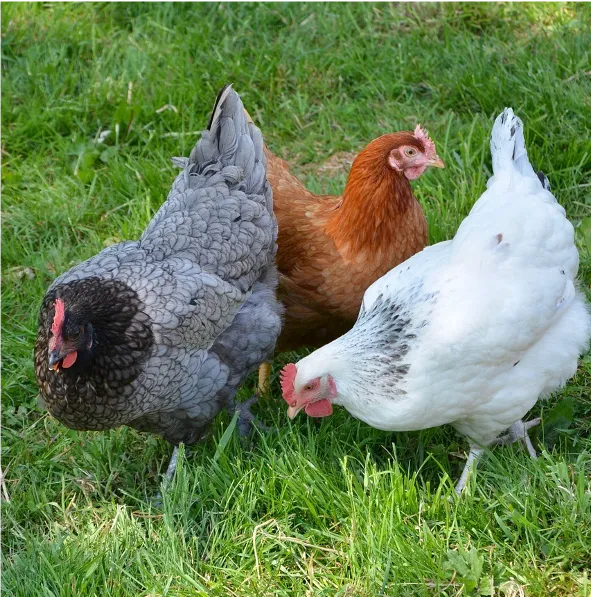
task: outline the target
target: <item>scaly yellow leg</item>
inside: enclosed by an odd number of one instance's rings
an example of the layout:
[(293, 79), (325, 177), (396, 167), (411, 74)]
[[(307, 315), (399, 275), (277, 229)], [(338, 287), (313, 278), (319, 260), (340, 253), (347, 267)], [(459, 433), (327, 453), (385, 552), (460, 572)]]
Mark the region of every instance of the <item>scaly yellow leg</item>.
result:
[(264, 362), (259, 366), (258, 385), (258, 390), (261, 394), (265, 394), (269, 393), (270, 389), (270, 379), (272, 368), (272, 363), (268, 362)]

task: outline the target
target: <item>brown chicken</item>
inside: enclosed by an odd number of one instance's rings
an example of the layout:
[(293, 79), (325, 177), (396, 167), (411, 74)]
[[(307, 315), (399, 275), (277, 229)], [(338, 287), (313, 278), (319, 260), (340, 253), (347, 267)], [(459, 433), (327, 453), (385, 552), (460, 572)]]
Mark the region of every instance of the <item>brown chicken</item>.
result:
[[(284, 326), (276, 347), (276, 353), (306, 347), (319, 347), (335, 339), (350, 329), (356, 320), (365, 289), (391, 269), (424, 248), (428, 239), (428, 228), (423, 210), (412, 192), (410, 181), (419, 177), (430, 166), (445, 167), (427, 133), (418, 125), (415, 130), (386, 134), (372, 141), (355, 159), (342, 196), (313, 195), (288, 169), (286, 162), (276, 157), (266, 148), (268, 164), (267, 176), (273, 190), (274, 208), (279, 224), (277, 263), (280, 273), (278, 296), (286, 308)], [(271, 364), (264, 363), (259, 370), (259, 388), (267, 390)]]

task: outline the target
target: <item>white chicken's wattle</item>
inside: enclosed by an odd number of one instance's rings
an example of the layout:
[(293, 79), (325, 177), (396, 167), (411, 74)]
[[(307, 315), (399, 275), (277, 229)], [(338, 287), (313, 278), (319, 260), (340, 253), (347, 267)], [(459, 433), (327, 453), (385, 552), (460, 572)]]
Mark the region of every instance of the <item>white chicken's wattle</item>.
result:
[[(453, 239), (427, 248), (383, 276), (366, 291), (358, 320), (351, 331), (298, 362), (290, 394), (293, 413), (305, 407), (311, 396), (301, 391), (311, 380), (333, 378), (337, 392), (331, 403), (343, 406), (349, 413), (376, 428), (392, 431), (418, 430), (450, 423), (470, 440), (471, 454), (456, 490), (461, 492), (471, 467), (486, 446), (521, 438), (531, 454), (535, 455), (521, 419), (538, 400), (564, 385), (575, 372), (579, 355), (587, 348), (591, 332), (591, 319), (583, 294), (575, 287), (578, 259), (573, 227), (549, 189), (545, 175), (535, 173), (527, 157), (522, 122), (507, 108), (496, 120), (490, 137), (494, 176)], [(499, 441), (499, 434), (509, 428), (511, 432)]]

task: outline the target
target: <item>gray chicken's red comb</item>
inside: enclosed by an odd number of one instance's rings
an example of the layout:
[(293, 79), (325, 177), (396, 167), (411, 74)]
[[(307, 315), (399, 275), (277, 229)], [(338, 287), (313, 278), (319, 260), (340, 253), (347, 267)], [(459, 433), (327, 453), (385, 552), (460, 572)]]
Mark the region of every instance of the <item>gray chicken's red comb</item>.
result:
[(284, 366), (280, 373), (280, 380), (282, 391), (283, 399), (291, 405), (291, 401), (294, 391), (294, 385), (295, 379), (297, 372), (297, 368), (295, 364), (291, 363)]
[(54, 304), (55, 311), (54, 318), (52, 323), (51, 330), (53, 336), (57, 336), (61, 334), (64, 321), (65, 317), (65, 304), (61, 298), (57, 298)]

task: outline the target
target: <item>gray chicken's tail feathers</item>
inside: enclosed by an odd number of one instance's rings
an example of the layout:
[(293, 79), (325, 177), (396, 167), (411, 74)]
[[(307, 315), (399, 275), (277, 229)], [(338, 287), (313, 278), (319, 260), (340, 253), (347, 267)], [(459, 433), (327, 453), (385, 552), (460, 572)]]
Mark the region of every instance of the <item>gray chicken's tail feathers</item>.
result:
[[(246, 193), (267, 196), (266, 163), (262, 134), (250, 119), (238, 94), (230, 85), (225, 85), (217, 96), (207, 128), (190, 155), (189, 164), (197, 164), (200, 170), (212, 163), (219, 163), (228, 179), (233, 179)], [(272, 202), (267, 206), (272, 212)]]
[(224, 102), (232, 90), (232, 84), (225, 84), (218, 94), (215, 101), (209, 121), (208, 120), (207, 130), (211, 130), (213, 122), (218, 120), (221, 112), (221, 106)]
[(528, 158), (523, 130), (523, 122), (516, 116), (511, 108), (506, 108), (495, 120), (492, 131), (490, 144), (492, 157), (493, 173), (498, 175), (502, 170), (514, 168), (526, 177), (538, 179), (545, 188), (550, 188), (545, 175), (540, 176), (535, 172)]
[[(227, 83), (221, 90), (218, 95), (215, 102), (207, 127), (210, 131), (213, 121), (219, 117), (219, 113), (218, 106), (223, 103), (227, 96), (230, 92), (232, 85)], [(244, 112), (248, 123), (253, 123), (253, 121), (246, 109), (244, 107)]]

